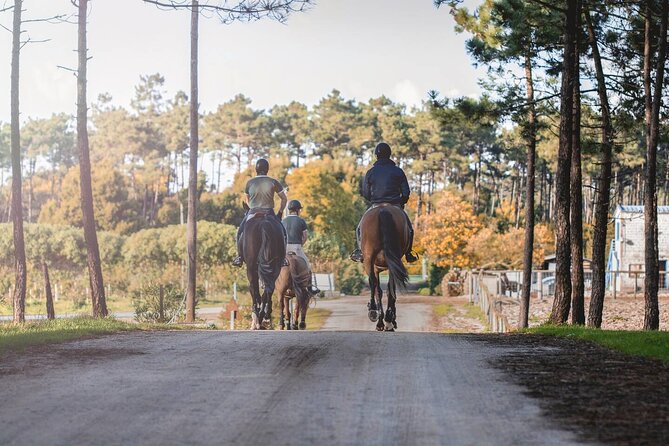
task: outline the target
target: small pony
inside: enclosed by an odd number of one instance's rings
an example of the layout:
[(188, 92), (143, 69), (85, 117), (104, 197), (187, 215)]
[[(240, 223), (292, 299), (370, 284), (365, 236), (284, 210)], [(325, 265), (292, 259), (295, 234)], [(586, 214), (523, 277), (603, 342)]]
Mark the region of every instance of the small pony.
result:
[[(312, 295), (309, 289), (311, 282), (311, 273), (308, 265), (305, 260), (300, 257), (293, 252), (288, 252), (287, 257), (289, 265), (283, 267), (275, 285), (275, 289), (278, 295), (281, 314), (279, 324), (281, 329), (293, 330), (306, 329), (306, 316)], [(296, 297), (294, 312), (291, 312), (291, 298)], [(298, 326), (298, 318), (300, 322)]]
[[(401, 208), (390, 204), (385, 203), (373, 206), (364, 214), (360, 224), (361, 240), (360, 245), (363, 255), (363, 264), (368, 277), (371, 294), (368, 306), (368, 317), (373, 322), (377, 322), (376, 329), (380, 331), (393, 331), (397, 328), (396, 315), (396, 295), (398, 287), (405, 288), (408, 281), (408, 273), (401, 259), (408, 249), (409, 231), (406, 214)], [(387, 269), (389, 273), (387, 308), (384, 313), (382, 301), (383, 294), (379, 274)]]

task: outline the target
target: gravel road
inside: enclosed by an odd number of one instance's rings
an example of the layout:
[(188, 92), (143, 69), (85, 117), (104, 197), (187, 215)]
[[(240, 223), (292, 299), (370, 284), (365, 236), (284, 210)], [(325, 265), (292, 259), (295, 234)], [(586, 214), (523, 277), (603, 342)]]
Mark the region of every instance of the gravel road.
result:
[[(376, 324), (369, 320), (367, 314), (367, 304), (370, 296), (366, 296), (354, 296), (344, 297), (332, 300), (319, 300), (316, 307), (327, 309), (332, 312), (321, 329), (330, 331), (339, 330), (351, 330), (374, 331)], [(412, 302), (412, 296), (404, 296), (400, 295), (396, 304), (398, 330), (403, 332), (416, 331), (431, 331), (432, 306), (424, 302)], [(384, 298), (384, 305), (387, 303)]]
[(476, 341), (475, 335), (446, 335), (433, 333), (177, 331), (173, 332), (133, 332), (39, 348), (0, 358), (0, 444), (5, 445), (292, 445), (553, 445), (578, 444), (574, 435), (558, 429), (542, 415), (537, 404), (488, 363), (513, 348)]

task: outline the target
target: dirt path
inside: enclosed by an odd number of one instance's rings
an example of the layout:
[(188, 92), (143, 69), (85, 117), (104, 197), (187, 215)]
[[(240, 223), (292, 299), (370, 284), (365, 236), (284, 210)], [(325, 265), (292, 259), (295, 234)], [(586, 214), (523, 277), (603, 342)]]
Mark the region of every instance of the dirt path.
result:
[(558, 427), (543, 415), (538, 403), (491, 365), (517, 347), (496, 346), (476, 341), (476, 335), (449, 335), (430, 333), (324, 332), (250, 332), (186, 331), (178, 332), (135, 332), (51, 346), (0, 361), (0, 445), (250, 445), (483, 445), (561, 445), (580, 444), (575, 434)]
[[(367, 318), (367, 304), (369, 300), (369, 295), (361, 296), (348, 296), (332, 300), (319, 300), (316, 308), (323, 308), (332, 312), (321, 329), (329, 331), (346, 330), (375, 331), (375, 324)], [(407, 332), (421, 332), (430, 331), (434, 328), (432, 324), (432, 299), (414, 295), (401, 295), (396, 302), (398, 331)]]

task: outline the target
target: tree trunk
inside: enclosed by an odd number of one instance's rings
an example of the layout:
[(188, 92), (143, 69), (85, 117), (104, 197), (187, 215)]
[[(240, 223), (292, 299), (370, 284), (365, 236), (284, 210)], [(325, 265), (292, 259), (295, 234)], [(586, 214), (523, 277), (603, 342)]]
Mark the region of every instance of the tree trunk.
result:
[(48, 268), (46, 261), (42, 261), (42, 266), (44, 278), (44, 282), (46, 301), (47, 318), (50, 320), (55, 320), (55, 314), (53, 297), (51, 285)]
[(555, 208), (556, 250), (555, 296), (550, 317), (550, 321), (555, 324), (564, 324), (569, 316), (571, 300), (571, 269), (570, 234), (570, 180), (573, 122), (574, 83), (576, 24), (580, 4), (578, 0), (567, 0), (567, 10), (565, 23), (564, 46), (564, 54), (561, 89), (560, 132), (557, 165), (555, 178), (556, 201)]
[(83, 216), (84, 237), (87, 249), (87, 261), (91, 291), (91, 297), (94, 317), (106, 317), (108, 313), (106, 303), (99, 249), (94, 212), (87, 121), (87, 32), (87, 22), (88, 0), (78, 0), (78, 50), (77, 97), (77, 142), (79, 153), (81, 200), (81, 205)]
[(570, 195), (570, 235), (572, 270), (572, 324), (585, 325), (584, 298), (583, 246), (583, 205), (582, 182), (581, 149), (581, 136), (580, 132), (581, 118), (580, 75), (580, 46), (581, 22), (579, 13), (576, 22), (574, 73), (572, 140), (571, 174)]
[(592, 281), (591, 298), (587, 322), (588, 326), (600, 328), (602, 323), (603, 305), (605, 296), (606, 274), (606, 258), (607, 252), (606, 239), (610, 201), (611, 176), (612, 174), (613, 132), (607, 88), (597, 41), (589, 11), (585, 11), (585, 15), (596, 74), (598, 92), (602, 117), (600, 172), (597, 183), (595, 207), (595, 218), (593, 240), (592, 269)]
[(658, 41), (658, 49), (653, 90), (651, 94), (651, 30), (653, 1), (647, 0), (646, 6), (644, 54), (644, 80), (646, 131), (646, 166), (644, 190), (645, 268), (644, 290), (645, 306), (644, 330), (659, 330), (659, 316), (658, 295), (659, 275), (658, 242), (656, 177), (657, 173), (657, 150), (659, 134), (659, 117), (662, 95), (667, 45), (667, 25), (669, 9), (669, 0), (663, 0)]
[(12, 180), (11, 214), (13, 225), (13, 236), (15, 260), (15, 282), (13, 296), (13, 322), (25, 322), (26, 274), (26, 262), (23, 223), (22, 188), (19, 108), (19, 68), (21, 37), (21, 24), (22, 0), (15, 0), (13, 14), (11, 78), (11, 146)]
[(191, 12), (191, 91), (190, 118), (190, 146), (187, 223), (187, 241), (188, 275), (186, 301), (186, 322), (191, 324), (195, 321), (196, 277), (197, 235), (197, 205), (198, 199), (197, 188), (198, 134), (198, 121), (199, 117), (198, 106), (198, 31), (199, 7), (198, 0), (193, 0)]
[(534, 208), (536, 141), (536, 113), (534, 101), (534, 94), (531, 57), (529, 53), (524, 56), (525, 59), (526, 95), (528, 104), (526, 133), (527, 155), (527, 172), (526, 189), (525, 212), (525, 235), (523, 261), (523, 283), (522, 294), (520, 302), (520, 312), (518, 328), (528, 328), (529, 307), (532, 278), (533, 253), (534, 233), (535, 215)]

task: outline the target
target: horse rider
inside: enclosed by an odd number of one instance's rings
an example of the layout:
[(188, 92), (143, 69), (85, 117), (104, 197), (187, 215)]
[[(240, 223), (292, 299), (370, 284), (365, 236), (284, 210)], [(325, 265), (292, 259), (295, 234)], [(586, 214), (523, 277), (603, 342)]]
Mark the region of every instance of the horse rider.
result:
[[(380, 142), (375, 149), (376, 161), (371, 169), (367, 171), (362, 187), (362, 196), (373, 205), (369, 208), (384, 203), (400, 206), (404, 211), (404, 206), (409, 201), (410, 188), (404, 171), (391, 160), (391, 148), (386, 142)], [(410, 219), (405, 211), (406, 220), (409, 230), (408, 248), (405, 254), (406, 262), (413, 263), (419, 259), (413, 251), (414, 230)], [(360, 247), (360, 225), (356, 229), (356, 250), (350, 255), (350, 259), (356, 262), (363, 262), (363, 256)]]
[[(269, 168), (269, 162), (265, 159), (259, 159), (255, 165), (256, 175), (246, 183), (245, 191), (249, 210), (242, 221), (238, 229), (237, 238), (238, 255), (232, 260), (232, 265), (236, 267), (241, 267), (244, 261), (241, 253), (240, 240), (243, 233), (245, 224), (249, 216), (259, 211), (268, 212), (276, 216), (280, 221), (287, 202), (287, 197), (284, 188), (279, 181), (268, 176)], [(278, 215), (274, 213), (274, 195), (279, 195), (280, 201), (280, 207)]]
[[(306, 221), (299, 216), (302, 209), (301, 201), (295, 200), (290, 200), (287, 207), (289, 215), (284, 218), (282, 222), (287, 234), (287, 252), (293, 252), (305, 261), (309, 271), (309, 277), (312, 278), (312, 272), (309, 260), (304, 251), (303, 246), (306, 242), (308, 238), (308, 231)], [(318, 288), (314, 287), (310, 280), (309, 290), (312, 295), (317, 295), (320, 291)]]

